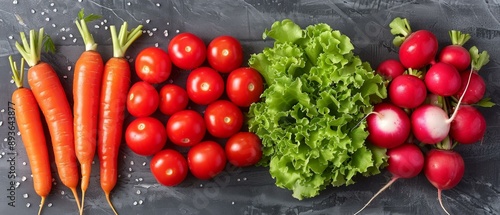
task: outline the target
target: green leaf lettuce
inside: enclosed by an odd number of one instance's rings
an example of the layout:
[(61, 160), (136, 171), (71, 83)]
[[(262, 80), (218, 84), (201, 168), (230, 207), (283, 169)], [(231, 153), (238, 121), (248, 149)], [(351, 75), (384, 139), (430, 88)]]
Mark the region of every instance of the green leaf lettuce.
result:
[(386, 97), (386, 90), (382, 77), (375, 74), (369, 64), (363, 61), (353, 53), (354, 47), (347, 36), (323, 23), (309, 26), (303, 29), (289, 19), (273, 23), (271, 29), (264, 32), (263, 37), (274, 39), (274, 46), (265, 48), (261, 53), (253, 54), (249, 61), (249, 65), (260, 72), (267, 85), (260, 102), (251, 105), (248, 114), (249, 129), (262, 139), (263, 147), (263, 157), (259, 165), (269, 166), (271, 175), (276, 181), (276, 185), (293, 191), (293, 196), (298, 199), (313, 197), (329, 185), (337, 186), (353, 184), (357, 175), (369, 176), (380, 173), (380, 169), (386, 165), (387, 157), (384, 150), (365, 143), (368, 134), (363, 117), (372, 111), (373, 105)]

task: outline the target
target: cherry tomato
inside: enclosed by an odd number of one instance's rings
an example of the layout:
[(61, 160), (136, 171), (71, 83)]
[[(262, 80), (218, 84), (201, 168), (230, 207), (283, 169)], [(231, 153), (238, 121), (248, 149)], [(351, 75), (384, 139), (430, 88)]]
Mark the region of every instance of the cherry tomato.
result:
[(182, 154), (172, 149), (165, 149), (155, 154), (151, 160), (150, 167), (152, 173), (157, 181), (161, 184), (167, 186), (174, 186), (179, 184), (186, 178), (188, 171), (188, 166), (187, 161)]
[(172, 115), (167, 122), (166, 129), (168, 137), (170, 141), (177, 145), (187, 147), (192, 146), (200, 142), (203, 138), (206, 132), (206, 128), (203, 117), (197, 112), (192, 110), (182, 110)]
[(227, 80), (226, 92), (230, 100), (235, 104), (242, 107), (249, 107), (253, 103), (259, 101), (261, 95), (264, 89), (263, 80), (259, 72), (252, 68), (247, 67), (243, 67), (235, 70), (230, 73)]
[(205, 122), (208, 132), (215, 137), (221, 138), (225, 138), (229, 137), (238, 132), (241, 128), (243, 124), (243, 115), (241, 110), (236, 105), (229, 101), (225, 100), (219, 100), (207, 105), (204, 115)]
[(155, 112), (159, 105), (159, 96), (157, 90), (150, 84), (144, 81), (139, 81), (132, 85), (132, 86), (129, 90), (127, 100), (127, 104), (126, 102), (128, 112), (133, 116), (138, 117), (142, 117), (151, 115)]
[(241, 66), (243, 59), (243, 49), (239, 41), (233, 37), (229, 36), (219, 36), (212, 40), (208, 46), (207, 51), (207, 60), (211, 67), (220, 72), (224, 73), (228, 73)]
[(262, 146), (261, 141), (258, 136), (253, 133), (249, 132), (239, 132), (228, 139), (225, 146), (225, 150), (228, 161), (235, 166), (244, 167), (254, 165), (259, 162), (262, 156)]
[(168, 55), (165, 51), (159, 48), (155, 47), (150, 47), (142, 50), (137, 56), (135, 60), (135, 67), (138, 77), (142, 80), (153, 84), (157, 83), (161, 83), (167, 80), (171, 73), (172, 64)]
[(186, 108), (189, 102), (189, 98), (186, 91), (181, 87), (174, 84), (165, 84), (161, 89), (159, 94), (160, 98), (160, 101), (159, 108), (162, 113), (167, 115), (171, 115)]
[(191, 33), (186, 33), (177, 34), (170, 42), (168, 46), (168, 52), (171, 60), (174, 65), (181, 69), (190, 70), (199, 67), (205, 61), (206, 55), (206, 47), (203, 41), (197, 36)]
[(193, 102), (202, 105), (206, 105), (218, 99), (224, 92), (224, 81), (219, 73), (213, 69), (208, 67), (201, 67), (191, 71), (187, 79), (186, 89), (189, 97)]
[(189, 168), (191, 172), (196, 178), (204, 180), (210, 179), (220, 173), (224, 168), (226, 163), (226, 159), (224, 150), (217, 142), (211, 141), (204, 141), (194, 146), (189, 150), (187, 158)]
[(153, 155), (163, 149), (167, 141), (167, 136), (164, 125), (157, 119), (152, 117), (140, 117), (133, 120), (127, 127), (125, 134), (125, 139), (126, 143), (130, 149), (138, 155), (147, 156)]

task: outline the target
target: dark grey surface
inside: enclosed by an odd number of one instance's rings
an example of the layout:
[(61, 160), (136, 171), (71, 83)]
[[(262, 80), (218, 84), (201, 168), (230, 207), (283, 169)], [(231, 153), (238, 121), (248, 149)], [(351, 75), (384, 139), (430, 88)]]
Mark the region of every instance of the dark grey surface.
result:
[[(480, 72), (487, 82), (487, 96), (500, 103), (499, 43), (500, 39), (500, 2), (492, 0), (480, 1), (404, 1), (400, 0), (382, 1), (360, 0), (356, 1), (286, 0), (263, 0), (171, 1), (107, 0), (40, 1), (9, 0), (1, 2), (0, 11), (0, 122), (0, 156), (0, 214), (36, 214), (40, 198), (33, 191), (29, 167), (20, 136), (16, 136), (15, 170), (19, 184), (15, 190), (15, 207), (8, 206), (9, 173), (9, 150), (7, 142), (8, 102), (15, 87), (11, 81), (7, 57), (12, 54), (16, 60), (20, 57), (14, 46), (15, 40), (19, 40), (18, 32), (43, 26), (56, 42), (58, 53), (53, 55), (44, 54), (42, 59), (52, 64), (59, 74), (62, 82), (69, 92), (72, 80), (72, 67), (84, 48), (78, 32), (73, 21), (82, 6), (86, 11), (103, 15), (102, 22), (94, 22), (89, 25), (105, 60), (111, 57), (111, 44), (108, 28), (111, 24), (120, 25), (122, 21), (128, 21), (131, 26), (143, 24), (146, 32), (129, 50), (128, 55), (133, 59), (142, 48), (157, 45), (165, 50), (170, 39), (179, 32), (191, 32), (197, 34), (207, 43), (214, 37), (224, 34), (232, 35), (242, 41), (246, 55), (260, 51), (272, 42), (260, 40), (262, 32), (276, 20), (290, 18), (303, 26), (320, 22), (324, 22), (350, 36), (358, 54), (375, 67), (384, 59), (396, 57), (396, 51), (392, 46), (388, 23), (396, 16), (408, 17), (414, 29), (427, 29), (433, 31), (443, 45), (449, 42), (447, 30), (456, 29), (470, 33), (472, 37), (467, 46), (475, 45), (491, 54), (491, 62)], [(276, 187), (266, 168), (229, 169), (214, 180), (200, 181), (189, 175), (187, 180), (177, 187), (163, 187), (156, 184), (149, 171), (149, 158), (134, 155), (123, 145), (120, 158), (120, 178), (111, 198), (120, 214), (351, 214), (358, 210), (391, 176), (387, 173), (367, 178), (359, 178), (357, 183), (348, 187), (328, 188), (315, 198), (299, 201), (291, 197), (291, 192)], [(456, 148), (464, 157), (466, 168), (464, 178), (458, 186), (442, 193), (444, 204), (452, 214), (500, 214), (500, 208), (500, 153), (499, 134), (500, 108), (480, 109), (486, 117), (488, 127), (484, 142), (468, 146), (460, 146)], [(439, 206), (435, 189), (422, 175), (414, 179), (398, 181), (367, 208), (363, 214), (444, 214)], [(75, 202), (69, 190), (61, 184), (54, 173), (55, 180), (52, 192), (45, 205), (44, 214), (77, 214)], [(100, 189), (98, 171), (96, 162), (87, 196), (85, 210), (86, 214), (112, 214)], [(172, 75), (177, 82), (183, 79), (182, 75)]]

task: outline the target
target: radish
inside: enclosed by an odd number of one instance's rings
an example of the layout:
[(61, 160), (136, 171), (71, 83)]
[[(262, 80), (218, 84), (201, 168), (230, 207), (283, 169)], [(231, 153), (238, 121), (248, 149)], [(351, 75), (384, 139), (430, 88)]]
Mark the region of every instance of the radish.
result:
[(470, 48), (470, 54), (472, 59), (471, 74), (469, 87), (465, 91), (466, 85), (468, 80), (469, 72), (465, 73), (461, 73), (461, 86), (457, 93), (456, 92), (455, 98), (459, 98), (461, 96), (465, 93), (462, 103), (467, 104), (474, 104), (478, 102), (482, 99), (484, 95), (486, 90), (486, 86), (484, 81), (482, 77), (477, 73), (481, 68), (489, 62), (489, 54), (485, 51), (479, 53), (479, 52), (476, 46)]
[(425, 30), (420, 30), (413, 33), (411, 29), (408, 20), (397, 17), (389, 24), (392, 33), (395, 37), (392, 43), (396, 46), (400, 46), (399, 53), (399, 58), (403, 66), (414, 69), (420, 69), (424, 67), (429, 64), (433, 63), (437, 53), (438, 49), (438, 42), (436, 36), (432, 32)]
[(410, 120), (407, 114), (400, 108), (392, 104), (388, 103), (380, 103), (374, 106), (373, 114), (370, 114), (367, 118), (367, 129), (369, 133), (367, 139), (374, 145), (384, 148), (393, 148), (402, 144), (406, 141), (409, 136), (411, 130), (410, 125)]
[(425, 101), (427, 94), (427, 90), (423, 80), (413, 75), (404, 74), (397, 77), (390, 83), (388, 91), (391, 102), (396, 105), (402, 108), (411, 108), (409, 109), (415, 108), (421, 105)]
[(472, 106), (466, 105), (462, 105), (458, 110), (456, 115), (455, 120), (452, 121), (450, 131), (450, 136), (456, 141), (463, 144), (471, 144), (481, 140), (483, 138), (486, 131), (486, 123), (485, 119), (481, 113), (477, 109)]
[(442, 49), (438, 57), (438, 61), (449, 64), (456, 68), (459, 71), (463, 71), (467, 69), (471, 61), (471, 57), (468, 50), (462, 46), (472, 37), (468, 34), (465, 34), (459, 31), (451, 30), (449, 33), (452, 43), (453, 44), (447, 46)]
[(428, 104), (424, 104), (414, 110), (411, 116), (411, 124), (412, 132), (416, 139), (423, 143), (428, 144), (435, 144), (443, 140), (448, 136), (450, 129), (450, 125), (451, 121), (448, 117), (448, 114), (440, 107), (433, 105)]
[(449, 64), (441, 62), (438, 62), (430, 67), (425, 76), (424, 81), (426, 86), (429, 91), (435, 94), (442, 96), (451, 96), (457, 93), (461, 86), (461, 78), (459, 73), (456, 68)]
[(388, 161), (388, 165), (387, 169), (392, 175), (392, 179), (375, 194), (360, 210), (355, 213), (355, 215), (360, 213), (363, 210), (380, 194), (391, 186), (394, 182), (400, 178), (408, 179), (417, 176), (422, 170), (424, 166), (424, 156), (420, 149), (415, 145), (410, 143), (406, 143), (395, 148), (388, 149), (387, 154), (389, 156)]
[(424, 167), (424, 173), (428, 180), (432, 185), (438, 189), (438, 199), (441, 206), (444, 211), (449, 214), (443, 205), (441, 195), (442, 190), (450, 189), (454, 187), (459, 183), (462, 178), (464, 174), (464, 161), (461, 155), (454, 151), (449, 150), (431, 149), (427, 155)]
[(405, 69), (403, 65), (397, 60), (393, 59), (388, 59), (384, 61), (377, 67), (376, 72), (388, 80), (392, 80), (398, 76), (402, 75), (405, 71)]

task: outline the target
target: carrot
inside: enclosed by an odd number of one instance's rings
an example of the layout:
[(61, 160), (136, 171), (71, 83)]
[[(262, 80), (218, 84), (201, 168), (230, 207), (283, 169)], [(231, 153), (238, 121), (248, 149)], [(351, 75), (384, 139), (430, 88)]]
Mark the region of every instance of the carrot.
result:
[(97, 138), (97, 125), (98, 119), (99, 97), (101, 86), (104, 64), (101, 56), (97, 49), (97, 45), (89, 31), (86, 23), (99, 18), (99, 16), (92, 14), (84, 17), (83, 8), (79, 13), (75, 23), (83, 39), (85, 46), (85, 50), (78, 59), (75, 66), (73, 84), (73, 93), (74, 103), (73, 107), (74, 119), (75, 150), (76, 156), (80, 164), (81, 176), (82, 177), (81, 184), (82, 198), (80, 214), (83, 214), (84, 203), (85, 197), (85, 193), (88, 187), (91, 173), (91, 167), (93, 159), (95, 155)]
[(47, 40), (42, 27), (37, 34), (34, 30), (30, 30), (30, 40), (29, 44), (23, 31), (20, 33), (23, 46), (16, 41), (16, 47), (31, 68), (28, 71), (28, 83), (48, 125), (50, 135), (57, 169), (60, 180), (66, 186), (71, 189), (75, 198), (79, 210), (80, 204), (76, 190), (79, 180), (78, 166), (75, 154), (73, 128), (73, 116), (66, 94), (58, 76), (50, 64), (40, 61), (41, 51), (43, 44)]
[(122, 139), (123, 125), (127, 93), (130, 86), (131, 73), (129, 63), (124, 57), (126, 50), (142, 33), (141, 28), (141, 24), (130, 32), (127, 31), (127, 23), (124, 22), (117, 37), (115, 26), (111, 25), (110, 28), (113, 46), (113, 57), (106, 62), (104, 71), (100, 101), (98, 131), (98, 155), (100, 162), (100, 183), (109, 204), (114, 213), (117, 214), (110, 200), (110, 193), (115, 186), (117, 181), (118, 159), (119, 150)]
[(11, 56), (9, 56), (10, 65), (13, 73), (12, 77), (16, 84), (17, 88), (12, 95), (12, 101), (15, 105), (15, 112), (16, 120), (29, 161), (33, 178), (34, 190), (41, 198), (40, 207), (38, 213), (40, 215), (46, 198), (50, 193), (52, 186), (52, 177), (49, 160), (49, 156), (39, 108), (39, 107), (31, 90), (23, 87), (24, 71), (24, 59), (21, 59), (21, 66), (19, 71)]

